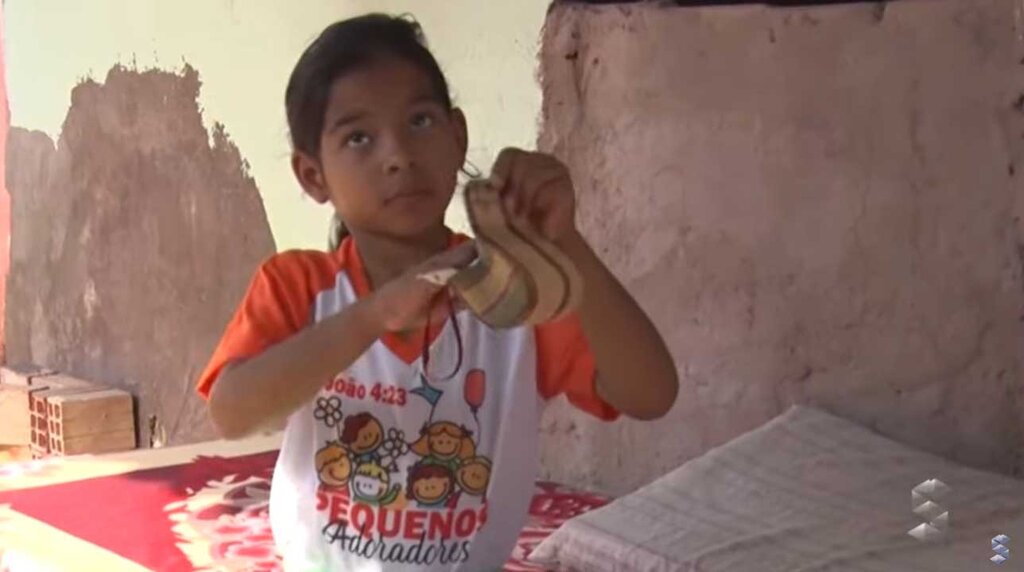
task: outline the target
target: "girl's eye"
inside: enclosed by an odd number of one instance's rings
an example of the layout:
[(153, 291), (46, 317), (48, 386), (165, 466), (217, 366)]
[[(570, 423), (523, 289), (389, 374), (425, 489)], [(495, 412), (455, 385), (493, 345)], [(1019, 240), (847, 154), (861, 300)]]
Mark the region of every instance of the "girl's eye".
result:
[(417, 128), (425, 128), (429, 127), (433, 125), (434, 121), (433, 117), (428, 114), (424, 113), (419, 113), (414, 116), (412, 120), (412, 125)]
[(364, 146), (369, 143), (370, 139), (366, 133), (360, 132), (355, 132), (346, 138), (345, 145), (349, 147), (360, 147)]

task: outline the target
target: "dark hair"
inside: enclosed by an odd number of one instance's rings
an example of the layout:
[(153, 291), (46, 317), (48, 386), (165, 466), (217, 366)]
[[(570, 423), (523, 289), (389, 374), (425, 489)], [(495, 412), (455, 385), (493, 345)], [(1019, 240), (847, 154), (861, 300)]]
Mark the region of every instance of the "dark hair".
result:
[[(285, 93), (286, 112), (293, 149), (318, 158), (330, 88), (336, 79), (351, 71), (371, 64), (382, 57), (396, 57), (419, 67), (429, 78), (438, 101), (447, 109), (453, 108), (446, 79), (438, 63), (429, 50), (421, 26), (410, 16), (395, 17), (382, 14), (370, 14), (340, 21), (327, 27), (304, 51), (292, 72)], [(328, 238), (328, 249), (335, 250), (348, 232), (336, 213), (332, 218)]]
[(447, 81), (438, 63), (427, 47), (421, 27), (410, 17), (396, 17), (380, 14), (371, 14), (340, 21), (327, 27), (302, 54), (291, 75), (284, 98), (293, 148), (314, 156), (319, 154), (328, 98), (333, 82), (344, 74), (373, 63), (382, 57), (390, 56), (404, 60), (420, 68), (429, 78), (438, 101), (448, 110), (452, 107)]
[(371, 414), (364, 412), (345, 419), (343, 426), (343, 432), (340, 438), (341, 442), (346, 445), (351, 445), (358, 437), (359, 432), (365, 427), (375, 420)]
[(407, 486), (410, 496), (415, 495), (414, 487), (417, 482), (421, 480), (436, 478), (443, 478), (448, 480), (447, 492), (451, 492), (454, 487), (454, 476), (450, 469), (443, 465), (420, 461), (410, 468), (407, 478)]

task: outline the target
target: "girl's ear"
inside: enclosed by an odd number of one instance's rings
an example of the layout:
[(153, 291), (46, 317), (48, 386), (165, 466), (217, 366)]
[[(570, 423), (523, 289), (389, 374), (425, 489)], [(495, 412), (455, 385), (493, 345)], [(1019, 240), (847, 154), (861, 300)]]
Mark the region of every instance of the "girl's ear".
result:
[(455, 134), (460, 154), (460, 165), (464, 164), (466, 160), (468, 149), (468, 131), (466, 117), (460, 108), (453, 108), (451, 115), (452, 120), (455, 130)]
[(320, 162), (315, 158), (301, 151), (294, 151), (292, 157), (292, 167), (295, 177), (306, 193), (319, 204), (323, 204), (329, 201), (329, 195)]

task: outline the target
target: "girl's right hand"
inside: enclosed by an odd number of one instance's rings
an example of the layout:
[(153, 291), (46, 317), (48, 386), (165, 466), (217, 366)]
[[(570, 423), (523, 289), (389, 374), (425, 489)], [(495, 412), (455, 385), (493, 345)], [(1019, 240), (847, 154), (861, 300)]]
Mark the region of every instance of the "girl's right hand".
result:
[(381, 327), (387, 332), (401, 332), (423, 327), (429, 318), (431, 323), (443, 322), (449, 310), (448, 303), (444, 301), (446, 286), (433, 283), (420, 277), (421, 274), (435, 270), (449, 268), (460, 268), (470, 263), (477, 256), (473, 242), (468, 242), (443, 252), (412, 268), (375, 291), (369, 299), (373, 313)]

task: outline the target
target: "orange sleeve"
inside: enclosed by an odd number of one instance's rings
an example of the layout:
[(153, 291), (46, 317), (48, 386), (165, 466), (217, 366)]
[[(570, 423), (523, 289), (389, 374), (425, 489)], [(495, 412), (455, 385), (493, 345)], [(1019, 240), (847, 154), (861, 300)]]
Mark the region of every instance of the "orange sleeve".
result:
[(572, 405), (603, 420), (610, 421), (617, 419), (620, 413), (601, 398), (596, 391), (596, 366), (592, 352), (583, 332), (578, 314), (574, 313), (555, 321), (540, 325), (536, 327), (538, 389), (544, 398), (549, 399), (564, 393)]
[(290, 252), (273, 256), (261, 265), (251, 282), (245, 295), (225, 330), (209, 362), (198, 380), (196, 390), (204, 399), (208, 398), (213, 385), (226, 365), (234, 361), (254, 356), (296, 333), (308, 325), (314, 301), (304, 283), (305, 274), (300, 253)]

